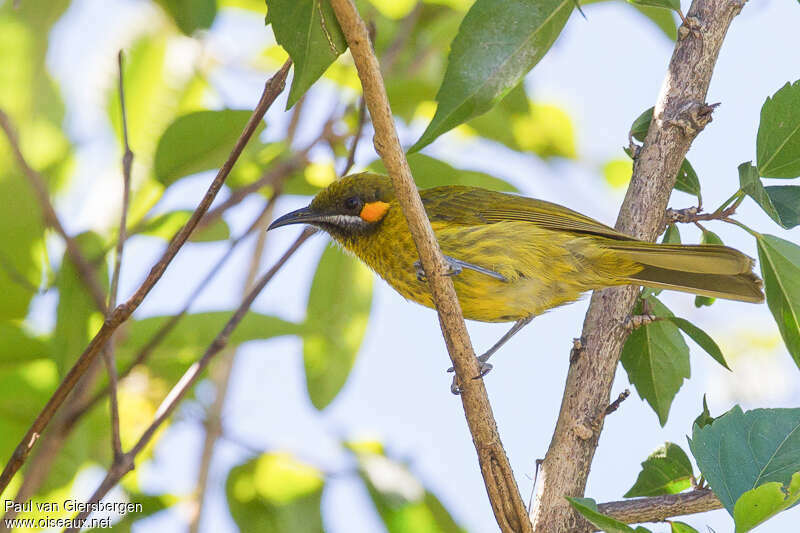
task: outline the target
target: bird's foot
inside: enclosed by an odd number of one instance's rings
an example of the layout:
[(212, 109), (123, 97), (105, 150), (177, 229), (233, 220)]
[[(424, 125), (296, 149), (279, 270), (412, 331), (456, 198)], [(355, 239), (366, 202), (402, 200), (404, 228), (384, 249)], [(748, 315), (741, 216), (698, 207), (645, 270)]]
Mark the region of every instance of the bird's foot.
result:
[[(454, 276), (459, 275), (462, 271), (462, 266), (457, 262), (445, 255), (446, 268), (442, 275), (449, 276)], [(420, 261), (419, 260), (414, 262), (414, 266), (417, 279), (422, 282), (426, 281), (427, 277)]]
[[(493, 365), (487, 362), (489, 353), (484, 355), (477, 357), (479, 368), (478, 375), (473, 377), (472, 379), (482, 379), (493, 367)], [(462, 390), (458, 382), (458, 377), (454, 375), (451, 385), (451, 392), (456, 395), (460, 394)], [(454, 367), (450, 367), (446, 372), (454, 373), (455, 371)]]

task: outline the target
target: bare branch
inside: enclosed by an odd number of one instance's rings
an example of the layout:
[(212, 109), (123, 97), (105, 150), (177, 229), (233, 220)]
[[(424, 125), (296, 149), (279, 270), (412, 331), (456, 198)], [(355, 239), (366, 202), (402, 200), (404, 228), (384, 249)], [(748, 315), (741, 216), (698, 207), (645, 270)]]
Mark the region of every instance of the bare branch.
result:
[(659, 522), (671, 517), (705, 512), (723, 508), (722, 504), (712, 491), (707, 489), (698, 489), (688, 492), (659, 496), (624, 500), (598, 504), (598, 511), (626, 523)]
[[(704, 103), (715, 62), (729, 25), (744, 5), (743, 0), (694, 0), (686, 18), (692, 27), (680, 33), (655, 109), (646, 139), (635, 160), (633, 176), (616, 225), (617, 230), (641, 239), (653, 240), (661, 226), (667, 203), (679, 169), (693, 139), (710, 120), (711, 107)], [(620, 352), (626, 336), (624, 329), (618, 327), (629, 313), (635, 301), (638, 289), (632, 286), (601, 290), (593, 294), (583, 327), (583, 354), (570, 366), (557, 425), (542, 467), (536, 502), (530, 514), (536, 532), (569, 531), (577, 532), (588, 531), (590, 526), (572, 510), (564, 496), (579, 496), (583, 494), (600, 433)], [(594, 428), (590, 421), (598, 421)]]
[[(199, 378), (214, 356), (226, 347), (230, 336), (249, 310), (254, 300), (293, 254), (316, 230), (307, 227), (283, 255), (254, 285), (244, 298), (237, 309), (197, 362), (188, 369), (170, 391), (157, 410), (153, 420), (130, 451), (114, 461), (101, 484), (88, 501), (86, 506), (88, 510), (103, 498), (119, 481), (125, 474), (133, 469), (135, 459), (150, 442), (158, 429), (171, 415), (181, 400)], [(75, 519), (79, 523), (89, 515), (91, 511), (87, 510), (80, 513)], [(71, 528), (66, 531), (76, 532), (81, 528)]]
[(469, 428), (477, 451), (481, 469), (495, 516), (502, 531), (528, 532), (531, 527), (505, 452), (502, 446), (484, 384), (482, 379), (471, 379), (479, 374), (478, 363), (469, 339), (452, 281), (445, 275), (446, 265), (425, 212), (396, 132), (379, 65), (371, 46), (367, 29), (352, 0), (332, 0), (332, 5), (354, 59), (375, 130), (374, 145), (390, 175), (397, 198), (407, 221), (424, 269), (438, 314), (444, 338), (462, 389), (461, 397)]
[(61, 236), (65, 243), (67, 253), (74, 264), (79, 276), (89, 292), (96, 306), (101, 312), (106, 313), (107, 309), (105, 292), (97, 280), (96, 273), (76, 242), (65, 230), (50, 200), (46, 182), (43, 176), (30, 166), (22, 153), (16, 131), (9, 116), (0, 108), (0, 126), (4, 131), (8, 139), (10, 146), (19, 166), (33, 188), (41, 208), (45, 224), (52, 227)]
[(0, 476), (0, 494), (4, 491), (14, 475), (23, 464), (39, 437), (63, 402), (117, 328), (129, 317), (159, 280), (168, 266), (207, 211), (244, 148), (268, 109), (283, 89), (291, 62), (287, 61), (280, 70), (266, 84), (260, 100), (228, 158), (220, 169), (200, 203), (186, 223), (173, 238), (161, 258), (151, 269), (148, 275), (136, 292), (124, 303), (115, 308), (64, 378), (16, 448)]

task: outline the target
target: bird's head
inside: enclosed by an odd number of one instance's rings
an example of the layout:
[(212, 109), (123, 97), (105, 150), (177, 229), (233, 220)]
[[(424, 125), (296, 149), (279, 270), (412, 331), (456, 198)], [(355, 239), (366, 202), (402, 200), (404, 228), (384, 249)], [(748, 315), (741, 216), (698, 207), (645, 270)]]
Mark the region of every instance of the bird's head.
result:
[(365, 172), (347, 176), (331, 184), (325, 189), (319, 192), (308, 206), (286, 214), (273, 221), (268, 230), (291, 224), (310, 224), (325, 231), (335, 238), (344, 240), (373, 232), (377, 229), (390, 207), (390, 203), (395, 197), (390, 179), (386, 176), (373, 173)]

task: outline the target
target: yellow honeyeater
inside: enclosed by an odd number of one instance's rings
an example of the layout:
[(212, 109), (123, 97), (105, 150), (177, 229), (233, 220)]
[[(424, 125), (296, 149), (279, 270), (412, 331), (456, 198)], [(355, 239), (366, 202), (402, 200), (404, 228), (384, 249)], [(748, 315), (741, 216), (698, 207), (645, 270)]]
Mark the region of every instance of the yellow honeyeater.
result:
[[(644, 242), (624, 234), (589, 217), (550, 202), (468, 186), (443, 186), (418, 191), (440, 246), (454, 273), (453, 281), (465, 319), (489, 322), (517, 321), (515, 327), (483, 357), (487, 357), (535, 315), (577, 299), (587, 290), (628, 284), (682, 291), (701, 295), (750, 302), (763, 302), (761, 280), (752, 273), (753, 260), (735, 249), (718, 245), (678, 245)], [(311, 224), (329, 233), (340, 245), (357, 256), (403, 296), (428, 307), (434, 307), (427, 283), (420, 274), (417, 251), (388, 177), (370, 172), (346, 176), (317, 194), (310, 205), (276, 219), (268, 229), (296, 223)]]

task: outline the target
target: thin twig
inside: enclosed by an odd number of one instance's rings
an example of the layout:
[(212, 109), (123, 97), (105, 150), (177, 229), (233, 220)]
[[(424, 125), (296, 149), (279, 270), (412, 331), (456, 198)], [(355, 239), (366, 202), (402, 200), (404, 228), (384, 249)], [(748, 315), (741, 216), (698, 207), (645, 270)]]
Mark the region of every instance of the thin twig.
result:
[[(115, 461), (98, 488), (87, 502), (86, 509), (76, 517), (78, 524), (91, 513), (91, 508), (105, 496), (110, 489), (114, 487), (125, 474), (134, 468), (134, 462), (139, 453), (148, 445), (158, 429), (171, 415), (181, 400), (200, 376), (214, 356), (227, 346), (230, 336), (249, 310), (254, 300), (294, 253), (316, 231), (307, 227), (277, 262), (258, 280), (247, 294), (231, 317), (203, 354), (201, 358), (190, 367), (173, 387), (159, 406), (152, 422), (129, 451)], [(81, 528), (71, 528), (66, 531), (76, 532)]]
[(67, 254), (75, 265), (78, 274), (84, 284), (87, 288), (96, 306), (101, 312), (106, 313), (107, 309), (105, 292), (99, 283), (95, 271), (81, 251), (76, 241), (67, 233), (58, 216), (50, 200), (45, 178), (28, 164), (21, 150), (15, 127), (6, 113), (0, 108), (0, 126), (4, 131), (8, 139), (10, 146), (19, 166), (33, 188), (41, 208), (45, 224), (55, 229), (65, 242)]
[(692, 491), (675, 494), (651, 497), (630, 499), (598, 504), (598, 511), (625, 523), (659, 522), (671, 517), (705, 512), (723, 508), (722, 504), (712, 491), (707, 489), (697, 489)]
[(445, 275), (446, 266), (437, 241), (426, 215), (401, 145), (399, 141), (377, 58), (371, 46), (367, 29), (352, 0), (332, 0), (331, 4), (347, 41), (354, 59), (375, 131), (374, 145), (390, 175), (396, 196), (406, 219), (424, 269), (448, 350), (462, 389), (461, 400), (477, 452), (481, 469), (495, 516), (502, 531), (524, 533), (532, 531), (525, 507), (501, 442), (483, 381), (472, 377), (479, 375), (478, 363), (471, 345), (451, 278)]
[(355, 162), (356, 153), (366, 120), (366, 101), (363, 96), (360, 99), (358, 113), (359, 113), (357, 126), (345, 165), (340, 174), (340, 176), (345, 176), (352, 168)]
[(228, 158), (219, 171), (200, 203), (186, 223), (171, 240), (165, 252), (133, 295), (124, 303), (115, 308), (63, 379), (16, 448), (0, 476), (0, 494), (4, 491), (14, 475), (24, 463), (39, 437), (67, 396), (95, 359), (98, 354), (117, 328), (125, 321), (142, 302), (153, 287), (160, 279), (167, 267), (186, 241), (213, 201), (238, 158), (268, 109), (283, 89), (291, 62), (287, 60), (283, 67), (266, 84), (260, 100)]
[(306, 99), (306, 94), (303, 94), (293, 107), (292, 111), (287, 129), (286, 138), (285, 142), (288, 147), (291, 147), (296, 135), (300, 120), (301, 115)]

